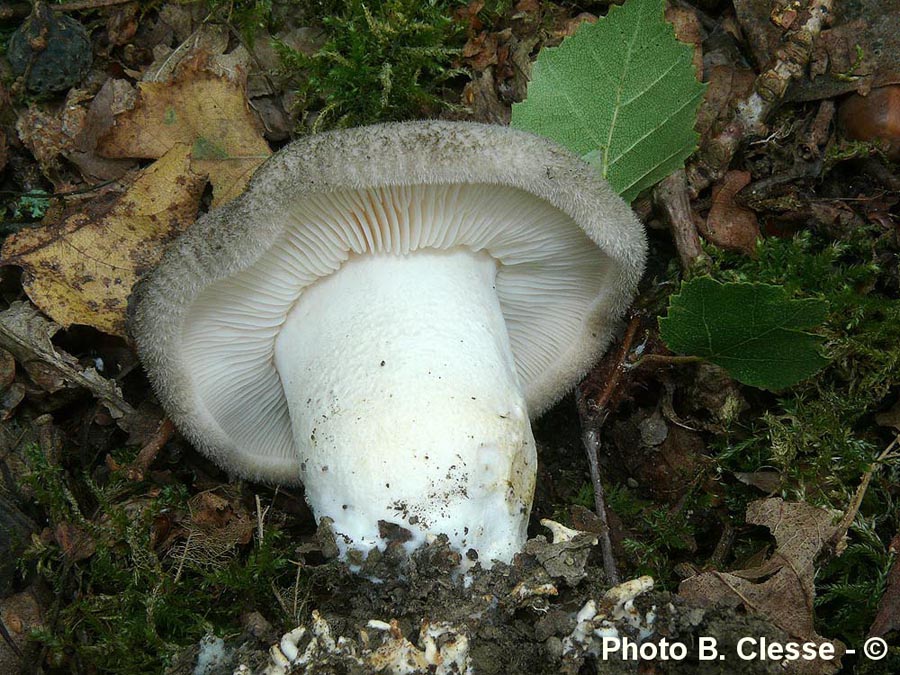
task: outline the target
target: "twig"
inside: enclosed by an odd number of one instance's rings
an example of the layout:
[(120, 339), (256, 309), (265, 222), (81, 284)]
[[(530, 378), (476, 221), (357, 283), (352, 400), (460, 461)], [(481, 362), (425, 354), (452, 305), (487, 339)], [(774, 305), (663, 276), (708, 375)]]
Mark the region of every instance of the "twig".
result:
[(828, 550), (833, 552), (838, 550), (839, 543), (847, 533), (855, 518), (875, 472), (880, 465), (886, 461), (895, 457), (894, 452), (900, 448), (900, 434), (898, 434), (888, 446), (879, 455), (864, 474), (851, 503), (833, 535), (828, 542)]
[(51, 5), (52, 10), (58, 12), (73, 12), (95, 10), (119, 5), (128, 4), (135, 0), (76, 0), (71, 2), (55, 5)]
[[(87, 11), (127, 4), (135, 0), (77, 0), (72, 2), (61, 4), (51, 4), (50, 9), (55, 12), (61, 13), (72, 12)], [(5, 3), (0, 6), (0, 20), (6, 20), (26, 17), (31, 14), (33, 8), (30, 3), (25, 3), (7, 4)]]
[(194, 533), (194, 529), (192, 528), (188, 530), (188, 534), (185, 542), (183, 554), (180, 556), (174, 579), (172, 584), (177, 585), (180, 579), (186, 559), (190, 550), (190, 546)]
[(620, 582), (610, 537), (610, 530), (607, 516), (604, 490), (601, 479), (599, 461), (600, 439), (599, 435), (609, 411), (609, 404), (625, 370), (625, 362), (640, 324), (640, 314), (634, 313), (631, 317), (614, 360), (610, 369), (606, 371), (607, 378), (604, 386), (596, 400), (589, 399), (585, 394), (584, 387), (588, 380), (575, 387), (575, 396), (582, 432), (582, 441), (587, 455), (594, 494), (595, 512), (602, 527), (598, 537), (606, 575), (609, 583), (614, 586)]
[(575, 393), (577, 406), (582, 428), (582, 440), (587, 455), (594, 494), (595, 510), (601, 526), (599, 540), (605, 573), (609, 584), (613, 586), (621, 583), (612, 549), (608, 520), (606, 511), (605, 494), (601, 479), (598, 455), (600, 447), (599, 429), (603, 424), (608, 413), (604, 411), (598, 414), (590, 410), (580, 387), (576, 387)]
[(142, 481), (159, 452), (172, 437), (175, 429), (174, 425), (168, 418), (164, 418), (160, 423), (151, 439), (144, 445), (133, 462), (126, 468), (125, 475), (130, 481)]
[(14, 640), (3, 622), (2, 617), (0, 617), (0, 635), (17, 657), (22, 658), (23, 654), (16, 641)]
[(749, 134), (764, 135), (766, 130), (766, 120), (782, 99), (791, 81), (801, 76), (810, 60), (814, 42), (830, 19), (833, 0), (809, 0), (808, 18), (799, 29), (788, 34), (776, 52), (776, 60), (773, 66), (759, 76), (750, 95), (738, 104), (733, 118), (718, 135), (706, 143), (687, 170), (687, 176), (691, 197), (695, 197), (704, 189), (724, 176), (742, 140)]
[(683, 169), (675, 172), (659, 183), (654, 192), (654, 199), (664, 212), (668, 221), (683, 270), (688, 273), (702, 262), (706, 261), (707, 257), (702, 248), (691, 208), (685, 171)]
[(835, 102), (829, 99), (820, 103), (819, 108), (814, 119), (806, 133), (806, 137), (800, 145), (800, 152), (803, 158), (808, 161), (822, 157), (822, 149), (828, 140), (835, 113)]
[(259, 494), (254, 494), (255, 498), (257, 517), (258, 540), (261, 545), (264, 540), (264, 520), (270, 507), (262, 508), (261, 502)]

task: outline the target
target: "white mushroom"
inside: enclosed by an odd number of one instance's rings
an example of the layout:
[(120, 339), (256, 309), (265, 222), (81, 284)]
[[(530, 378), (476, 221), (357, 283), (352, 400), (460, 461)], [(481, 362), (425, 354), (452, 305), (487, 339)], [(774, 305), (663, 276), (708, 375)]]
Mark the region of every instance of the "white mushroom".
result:
[(548, 140), (505, 127), (432, 121), (374, 126), (312, 136), (289, 145), (258, 170), (244, 196), (203, 217), (168, 250), (161, 264), (139, 284), (132, 300), (130, 326), (146, 369), (173, 421), (197, 447), (229, 471), (257, 480), (303, 484), (316, 517), (330, 517), (341, 548), (367, 549), (380, 544), (379, 520), (409, 529), (413, 546), (429, 534), (444, 533), (462, 553), (473, 549), (484, 563), (511, 559), (524, 542), (536, 472), (536, 452), (529, 421), (561, 397), (602, 353), (643, 272), (645, 235), (629, 208), (589, 166)]

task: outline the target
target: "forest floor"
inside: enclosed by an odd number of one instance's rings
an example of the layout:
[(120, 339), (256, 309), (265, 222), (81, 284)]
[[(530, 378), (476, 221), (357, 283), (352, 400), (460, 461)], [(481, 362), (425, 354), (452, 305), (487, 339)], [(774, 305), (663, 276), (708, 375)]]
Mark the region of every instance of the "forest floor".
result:
[[(78, 0), (57, 7), (0, 2), (0, 388), (0, 672), (144, 674), (262, 672), (282, 634), (304, 625), (294, 672), (655, 673), (900, 673), (900, 123), (900, 3), (896, 0), (772, 2), (768, 0), (674, 0), (665, 11), (707, 86), (698, 116), (699, 148), (682, 169), (631, 203), (646, 226), (651, 250), (639, 294), (613, 346), (580, 386), (534, 424), (540, 464), (528, 546), (512, 563), (474, 572), (466, 583), (454, 572), (458, 556), (439, 540), (407, 559), (396, 545), (366, 561), (363, 574), (352, 574), (306, 506), (302, 491), (231, 479), (190, 446), (166, 418), (141, 368), (126, 328), (126, 308), (133, 283), (158, 261), (164, 247), (202, 213), (240, 194), (257, 165), (294, 138), (335, 128), (428, 117), (509, 125), (512, 106), (526, 98), (535, 58), (610, 10), (607, 2), (348, 0), (208, 0), (204, 2)], [(705, 276), (727, 285), (765, 284), (788, 299), (820, 302), (822, 321), (810, 328), (823, 366), (801, 382), (775, 391), (743, 383), (720, 363), (672, 354), (659, 332), (670, 298)], [(597, 628), (689, 645), (686, 659), (598, 659)], [(837, 657), (792, 662), (738, 659), (737, 641), (749, 637), (831, 646)], [(727, 660), (701, 661), (695, 646), (704, 635), (714, 637)], [(552, 536), (541, 520), (557, 521), (581, 534)]]

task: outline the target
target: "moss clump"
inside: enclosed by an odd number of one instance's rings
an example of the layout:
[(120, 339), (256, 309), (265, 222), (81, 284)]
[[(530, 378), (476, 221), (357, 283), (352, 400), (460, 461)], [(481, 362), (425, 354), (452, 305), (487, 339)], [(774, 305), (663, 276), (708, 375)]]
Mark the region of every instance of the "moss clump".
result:
[(298, 97), (297, 105), (303, 129), (315, 131), (424, 116), (449, 105), (437, 94), (448, 79), (462, 72), (451, 68), (451, 61), (461, 46), (464, 32), (450, 17), (452, 4), (444, 0), (388, 0), (369, 2), (358, 0), (345, 0), (334, 3), (333, 13), (321, 18), (327, 41), (314, 55), (308, 56), (276, 41), (284, 73), (294, 86)]
[(211, 632), (220, 635), (240, 633), (239, 618), (243, 611), (262, 610), (272, 619), (290, 621), (280, 603), (277, 589), (290, 587), (296, 580), (296, 567), (291, 561), (294, 546), (280, 529), (267, 525), (264, 538), (244, 545), (233, 543), (223, 555), (205, 556), (183, 543), (191, 527), (191, 502), (185, 485), (158, 486), (149, 482), (134, 483), (114, 474), (101, 484), (86, 476), (73, 476), (34, 445), (24, 451), (30, 470), (25, 480), (36, 503), (46, 513), (51, 528), (33, 542), (20, 564), (37, 572), (49, 586), (58, 600), (47, 626), (31, 636), (43, 646), (52, 672), (88, 672), (139, 675), (162, 672), (180, 650)]
[[(874, 424), (874, 414), (889, 406), (900, 380), (900, 300), (896, 299), (898, 256), (893, 235), (873, 225), (862, 225), (833, 239), (809, 231), (790, 239), (768, 239), (761, 243), (758, 258), (739, 257), (711, 249), (715, 276), (724, 281), (757, 281), (782, 285), (796, 297), (821, 297), (829, 303), (829, 313), (822, 330), (831, 364), (817, 376), (777, 396), (760, 399), (766, 412), (744, 426), (736, 425), (716, 443), (719, 465), (733, 471), (753, 471), (777, 465), (782, 474), (782, 496), (841, 511), (848, 509), (862, 477), (890, 441), (891, 432)], [(851, 644), (860, 644), (872, 622), (891, 561), (886, 544), (900, 526), (894, 486), (900, 482), (900, 464), (894, 458), (877, 468), (853, 526), (849, 547), (817, 576), (817, 605), (824, 607), (821, 633), (838, 637)], [(728, 503), (739, 522), (747, 498), (758, 496), (749, 494)]]

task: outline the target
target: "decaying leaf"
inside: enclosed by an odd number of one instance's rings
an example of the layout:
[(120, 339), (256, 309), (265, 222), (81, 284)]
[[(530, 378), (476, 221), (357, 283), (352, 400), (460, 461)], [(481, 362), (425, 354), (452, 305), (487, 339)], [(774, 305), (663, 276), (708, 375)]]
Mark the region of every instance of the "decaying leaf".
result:
[[(779, 497), (752, 502), (747, 509), (746, 522), (768, 527), (776, 540), (777, 548), (767, 560), (752, 568), (730, 572), (706, 572), (687, 579), (680, 586), (679, 595), (703, 606), (711, 606), (721, 603), (731, 607), (745, 606), (746, 610), (764, 615), (793, 638), (802, 641), (812, 641), (820, 644), (829, 641), (816, 633), (814, 625), (814, 581), (816, 557), (838, 530), (832, 513), (801, 502), (786, 502)], [(837, 657), (832, 661), (796, 661), (791, 664), (792, 673), (834, 673), (840, 668), (840, 658), (845, 648), (839, 640), (832, 641)]]
[(53, 530), (53, 537), (67, 559), (73, 562), (90, 558), (96, 551), (96, 542), (89, 532), (83, 527), (71, 522), (61, 522), (56, 524)]
[(196, 567), (214, 567), (223, 563), (235, 554), (237, 545), (248, 544), (256, 527), (256, 522), (242, 505), (237, 495), (226, 493), (224, 496), (209, 491), (200, 493), (189, 501), (190, 518), (180, 523), (183, 529), (176, 535), (179, 540), (174, 542), (168, 552), (168, 556), (179, 565), (187, 563)]
[(760, 230), (755, 213), (737, 202), (736, 195), (751, 182), (751, 172), (734, 170), (728, 172), (720, 182), (713, 188), (711, 208), (701, 232), (706, 239), (719, 247), (751, 254), (755, 253), (757, 241), (760, 237)]
[(205, 180), (190, 170), (189, 146), (180, 145), (172, 148), (165, 156), (142, 172), (127, 191), (111, 200), (95, 200), (57, 225), (22, 230), (6, 240), (0, 254), (0, 264), (21, 266), (25, 271), (24, 286), (28, 295), (39, 308), (64, 327), (74, 324), (89, 325), (109, 334), (125, 336), (125, 310), (131, 289), (139, 275), (157, 263), (164, 245), (194, 221)]
[(876, 424), (886, 427), (892, 427), (900, 431), (900, 400), (897, 400), (890, 409), (886, 410), (875, 415)]
[(127, 428), (128, 421), (134, 413), (132, 406), (125, 401), (116, 383), (103, 377), (93, 368), (82, 368), (76, 359), (68, 353), (57, 350), (50, 340), (61, 327), (46, 319), (27, 302), (13, 302), (8, 309), (0, 313), (0, 347), (8, 351), (31, 373), (30, 367), (37, 366), (55, 374), (60, 388), (67, 386), (83, 387), (88, 390), (102, 402), (123, 428)]
[(134, 107), (116, 116), (114, 125), (100, 140), (98, 148), (101, 155), (117, 158), (160, 158), (177, 145), (185, 145), (190, 148), (191, 169), (196, 173), (208, 175), (213, 188), (213, 206), (221, 205), (241, 193), (256, 167), (270, 155), (270, 150), (248, 105), (243, 81), (211, 73), (206, 68), (205, 58), (198, 56), (182, 64), (172, 81), (165, 82), (141, 82)]

